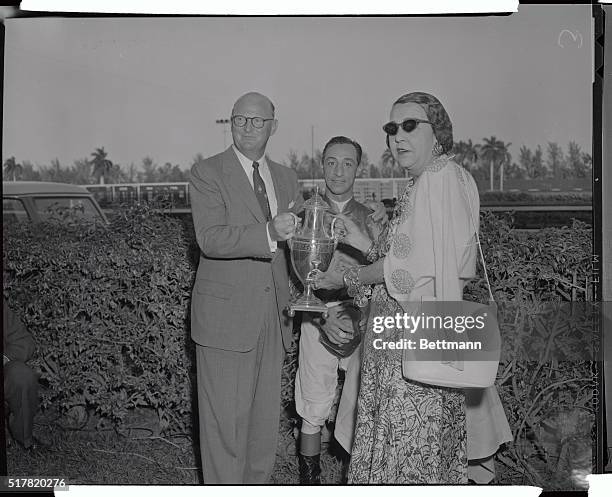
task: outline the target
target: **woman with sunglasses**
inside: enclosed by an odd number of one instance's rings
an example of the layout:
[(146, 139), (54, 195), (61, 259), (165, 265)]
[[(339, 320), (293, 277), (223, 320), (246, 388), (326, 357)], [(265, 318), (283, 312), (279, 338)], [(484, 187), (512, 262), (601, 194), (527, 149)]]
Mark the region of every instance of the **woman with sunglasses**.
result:
[[(371, 265), (350, 267), (342, 273), (330, 272), (319, 275), (316, 288), (336, 288), (345, 286), (357, 305), (363, 306), (370, 300), (370, 317), (365, 338), (356, 428), (349, 472), (349, 483), (371, 483), (456, 484), (467, 483), (468, 478), (484, 483), (492, 478), (492, 457), (501, 443), (512, 439), (495, 387), (477, 392), (478, 398), (466, 398), (465, 390), (425, 385), (402, 377), (402, 350), (383, 346), (408, 338), (401, 327), (374, 327), (374, 318), (414, 313), (416, 303), (433, 298), (440, 301), (462, 300), (463, 284), (475, 276), (476, 252), (474, 220), (479, 218), (479, 198), (476, 184), (470, 174), (455, 163), (449, 154), (453, 146), (452, 124), (444, 108), (436, 97), (417, 91), (401, 96), (392, 106), (389, 122), (383, 126), (388, 146), (395, 161), (406, 173), (409, 183), (396, 205), (393, 217), (377, 240), (371, 240), (349, 220), (340, 215), (345, 233), (343, 241), (365, 252)], [(468, 459), (479, 459), (478, 464), (468, 476)]]

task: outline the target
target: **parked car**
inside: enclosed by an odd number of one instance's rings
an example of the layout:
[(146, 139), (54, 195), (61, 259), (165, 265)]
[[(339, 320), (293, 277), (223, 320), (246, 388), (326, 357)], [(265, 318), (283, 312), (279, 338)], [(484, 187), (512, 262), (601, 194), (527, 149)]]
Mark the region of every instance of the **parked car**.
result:
[(14, 220), (26, 222), (55, 221), (78, 219), (108, 224), (108, 220), (92, 195), (87, 189), (81, 186), (69, 184), (48, 182), (20, 181), (11, 182), (3, 180), (3, 221)]

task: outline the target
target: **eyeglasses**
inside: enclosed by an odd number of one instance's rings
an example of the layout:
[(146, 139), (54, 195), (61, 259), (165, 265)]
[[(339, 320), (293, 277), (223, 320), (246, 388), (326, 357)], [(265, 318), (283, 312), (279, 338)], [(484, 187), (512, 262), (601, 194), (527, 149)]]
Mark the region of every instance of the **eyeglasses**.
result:
[(399, 123), (391, 121), (383, 126), (383, 130), (387, 135), (394, 136), (398, 133), (400, 126), (407, 133), (411, 132), (421, 123), (425, 123), (432, 124), (428, 121), (414, 118), (409, 118)]
[(251, 117), (247, 117), (240, 115), (235, 115), (231, 117), (232, 124), (238, 127), (242, 127), (246, 126), (247, 122), (250, 120), (253, 127), (258, 129), (263, 128), (266, 121), (274, 120), (274, 118)]

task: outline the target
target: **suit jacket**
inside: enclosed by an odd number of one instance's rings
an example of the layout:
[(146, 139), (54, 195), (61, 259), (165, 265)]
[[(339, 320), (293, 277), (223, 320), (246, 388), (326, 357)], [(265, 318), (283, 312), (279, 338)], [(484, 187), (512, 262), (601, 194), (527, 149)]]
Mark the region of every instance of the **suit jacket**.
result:
[[(289, 297), (287, 242), (278, 242), (277, 250), (272, 254), (268, 242), (266, 220), (248, 179), (231, 146), (225, 151), (193, 166), (190, 181), (190, 195), (195, 233), (200, 250), (200, 259), (192, 294), (191, 311), (191, 334), (194, 341), (200, 345), (241, 352), (252, 350), (255, 346), (271, 302), (276, 305), (284, 344), (287, 350), (292, 340), (291, 321), (285, 310)], [(267, 163), (271, 173), (278, 205), (278, 213), (292, 211), (296, 212), (302, 202), (295, 171), (267, 159)]]
[(3, 309), (3, 354), (7, 356), (10, 360), (26, 362), (32, 357), (36, 347), (34, 339), (17, 314), (13, 312), (7, 304), (6, 300), (4, 300)]

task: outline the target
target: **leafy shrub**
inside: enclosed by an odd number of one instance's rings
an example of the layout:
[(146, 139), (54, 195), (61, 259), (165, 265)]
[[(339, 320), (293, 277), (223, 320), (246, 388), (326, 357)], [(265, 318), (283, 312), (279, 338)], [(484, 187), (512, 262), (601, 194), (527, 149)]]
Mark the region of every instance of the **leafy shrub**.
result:
[[(595, 386), (591, 363), (585, 355), (563, 360), (557, 352), (562, 348), (574, 353), (590, 343), (595, 332), (592, 309), (585, 303), (593, 298), (591, 269), (592, 231), (588, 225), (578, 222), (567, 228), (550, 228), (528, 233), (518, 233), (511, 230), (506, 222), (489, 213), (481, 219), (481, 240), (493, 292), (497, 301), (503, 304), (500, 310), (500, 325), (503, 341), (502, 358), (498, 372), (497, 385), (515, 440), (497, 455), (496, 460), (501, 466), (501, 474), (498, 480), (504, 483), (527, 483), (548, 488), (574, 488), (584, 486), (584, 475), (591, 472), (591, 430), (594, 425), (593, 390)], [(466, 298), (487, 301), (487, 291), (481, 266), (480, 277), (466, 287)], [(517, 346), (518, 341), (528, 342), (530, 348), (522, 353)]]
[[(592, 192), (535, 192), (491, 191), (485, 191), (480, 193), (480, 202), (482, 206), (510, 205), (514, 204), (519, 205), (592, 205)], [(385, 199), (384, 202), (386, 207), (392, 210), (395, 204), (395, 200)]]
[[(570, 227), (558, 228), (546, 228), (538, 231), (522, 232), (513, 231), (504, 217), (499, 217), (489, 212), (481, 216), (480, 237), (489, 275), (494, 293), (499, 300), (508, 301), (525, 301), (592, 300), (591, 258), (592, 250), (592, 229), (586, 224), (575, 220)], [(480, 297), (484, 298), (485, 283), (482, 277), (468, 285), (468, 294), (480, 287)]]
[(592, 192), (523, 192), (501, 191), (487, 191), (480, 194), (480, 198), (481, 204), (486, 206), (497, 205), (515, 204), (534, 205), (554, 205), (558, 204), (571, 205), (590, 205), (592, 202)]
[(123, 213), (112, 220), (110, 227), (42, 223), (36, 224), (9, 224), (4, 226), (4, 292), (11, 306), (19, 312), (39, 345), (35, 365), (42, 373), (42, 407), (57, 406), (65, 413), (78, 405), (93, 411), (99, 416), (120, 426), (131, 408), (145, 406), (156, 410), (163, 430), (186, 430), (190, 422), (192, 369), (192, 348), (188, 335), (189, 298), (194, 275), (193, 244), (189, 234), (178, 220), (155, 215), (144, 209), (138, 208)]

